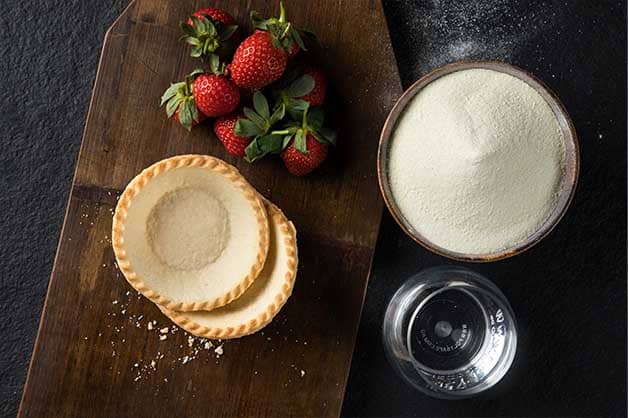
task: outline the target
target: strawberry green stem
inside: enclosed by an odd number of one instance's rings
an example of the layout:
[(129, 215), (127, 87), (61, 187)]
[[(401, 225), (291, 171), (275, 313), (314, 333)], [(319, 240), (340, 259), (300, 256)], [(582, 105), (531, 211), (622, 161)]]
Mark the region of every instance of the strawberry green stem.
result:
[(283, 23), (286, 22), (286, 14), (284, 6), (282, 0), (280, 3), (280, 13), (279, 22)]
[(279, 39), (282, 40), (286, 38), (290, 32), (292, 23), (288, 23), (285, 28)]
[(303, 111), (302, 122), (302, 127), (303, 129), (307, 129), (307, 113), (309, 109), (309, 107), (308, 107)]
[(184, 92), (186, 97), (191, 95), (192, 93), (190, 87), (193, 81), (191, 76), (189, 74), (187, 77), (186, 75), (184, 86)]
[(283, 129), (285, 130), (280, 130), (272, 131), (272, 134), (282, 135), (286, 135), (291, 133), (291, 131), (287, 129)]

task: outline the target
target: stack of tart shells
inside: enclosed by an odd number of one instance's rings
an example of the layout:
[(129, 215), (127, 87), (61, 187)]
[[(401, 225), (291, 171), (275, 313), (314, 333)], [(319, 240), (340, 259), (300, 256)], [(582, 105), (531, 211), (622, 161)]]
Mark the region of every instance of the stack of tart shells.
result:
[(196, 336), (214, 339), (236, 338), (254, 333), (270, 323), (291, 295), (295, 280), (298, 263), (296, 229), (279, 208), (262, 197), (234, 167), (219, 159), (204, 155), (181, 155), (159, 161), (144, 170), (129, 183), (120, 197), (114, 214), (112, 230), (112, 244), (119, 269), (131, 286), (157, 305), (162, 312), (181, 328)]

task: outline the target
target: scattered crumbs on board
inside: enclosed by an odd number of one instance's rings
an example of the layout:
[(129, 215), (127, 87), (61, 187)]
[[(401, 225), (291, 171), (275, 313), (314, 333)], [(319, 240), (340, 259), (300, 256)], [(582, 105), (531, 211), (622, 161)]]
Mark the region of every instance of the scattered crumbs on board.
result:
[[(180, 328), (173, 324), (163, 315), (158, 319), (147, 318), (144, 314), (134, 314), (132, 308), (137, 305), (136, 300), (141, 299), (143, 295), (133, 290), (127, 290), (123, 297), (113, 298), (110, 302), (110, 309), (107, 315), (111, 321), (97, 334), (98, 339), (109, 338), (109, 345), (111, 352), (111, 358), (119, 359), (129, 353), (128, 348), (122, 348), (126, 344), (130, 344), (131, 338), (128, 329), (144, 329), (148, 335), (157, 340), (159, 350), (145, 358), (134, 358), (130, 360), (127, 367), (132, 374), (134, 383), (149, 379), (159, 370), (166, 374), (177, 367), (184, 367), (195, 361), (220, 364), (220, 359), (225, 353), (225, 343), (221, 340), (212, 340), (187, 334), (184, 344), (169, 341), (179, 332)], [(116, 362), (109, 369), (114, 371), (114, 367), (126, 367), (119, 364), (119, 360), (113, 360)], [(116, 271), (116, 277), (122, 278), (115, 263)], [(168, 377), (163, 377), (162, 381), (168, 384)], [(89, 341), (88, 336), (83, 336), (83, 341)], [(120, 375), (120, 370), (116, 370), (116, 374)]]
[[(110, 310), (107, 314), (111, 321), (97, 335), (98, 339), (108, 338), (113, 363), (108, 368), (117, 374), (121, 376), (121, 368), (128, 367), (127, 372), (131, 373), (133, 382), (150, 381), (152, 384), (157, 373), (169, 375), (169, 371), (173, 372), (178, 367), (186, 367), (193, 362), (220, 365), (220, 359), (226, 353), (225, 344), (222, 340), (211, 340), (185, 333), (185, 339), (174, 342), (167, 337), (173, 336), (182, 330), (174, 324), (165, 316), (161, 316), (157, 319), (148, 318), (143, 314), (133, 314), (133, 307), (138, 306), (136, 301), (144, 297), (136, 290), (127, 290), (122, 297), (112, 298), (110, 302)], [(135, 358), (129, 359), (127, 364), (121, 364), (120, 358), (127, 360), (129, 350), (124, 344), (130, 344), (132, 340), (128, 330), (139, 329), (146, 331), (149, 338), (156, 338), (159, 350), (143, 358)], [(292, 363), (291, 367), (299, 378), (304, 378), (307, 374), (306, 370)], [(294, 332), (291, 327), (285, 335), (276, 330), (275, 334), (287, 341), (289, 335)], [(260, 335), (264, 341), (272, 341), (271, 336), (261, 330)], [(123, 280), (116, 263), (114, 263), (116, 279)], [(308, 342), (295, 338), (293, 343), (306, 346)], [(169, 383), (169, 377), (158, 377), (164, 383)], [(287, 387), (294, 379), (289, 377), (283, 386)], [(251, 374), (257, 376), (260, 372), (254, 369)], [(270, 346), (268, 352), (275, 352), (274, 348)], [(88, 341), (88, 336), (84, 336), (84, 341)], [(287, 318), (283, 318), (284, 325)], [(159, 393), (158, 386), (155, 393)]]

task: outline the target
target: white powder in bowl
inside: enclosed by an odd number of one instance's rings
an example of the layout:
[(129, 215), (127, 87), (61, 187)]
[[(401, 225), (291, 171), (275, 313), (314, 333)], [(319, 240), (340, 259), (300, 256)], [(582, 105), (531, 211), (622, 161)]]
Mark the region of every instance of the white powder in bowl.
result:
[(556, 118), (548, 104), (535, 90), (523, 81), (507, 74), (485, 69), (470, 69), (451, 73), (429, 84), (414, 97), (400, 117), (394, 130), (389, 151), (388, 175), (393, 198), (407, 222), (423, 237), (435, 245), (450, 251), (472, 255), (484, 255), (515, 247), (536, 232), (555, 207), (564, 164), (565, 152), (563, 137)]

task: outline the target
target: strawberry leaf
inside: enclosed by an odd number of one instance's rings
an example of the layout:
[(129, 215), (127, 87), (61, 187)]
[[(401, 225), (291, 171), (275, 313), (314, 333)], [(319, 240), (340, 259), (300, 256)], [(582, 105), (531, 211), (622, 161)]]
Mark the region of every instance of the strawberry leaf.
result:
[(307, 51), (307, 49), (299, 33), (299, 31), (293, 28), (290, 32), (291, 37), (293, 38), (299, 47), (302, 51)]
[(173, 116), (180, 105), (183, 99), (178, 97), (175, 97), (168, 101), (166, 107), (166, 111), (167, 115), (169, 118)]
[(283, 139), (281, 135), (271, 134), (263, 136), (258, 139), (258, 144), (261, 150), (268, 153), (277, 153), (281, 151), (282, 147)]
[(305, 74), (291, 83), (289, 87), (284, 91), (288, 96), (292, 98), (302, 97), (308, 94), (313, 90), (315, 86), (315, 82), (312, 76)]
[(201, 42), (198, 38), (194, 37), (183, 37), (184, 41), (189, 44), (196, 47), (197, 46), (201, 46)]
[(263, 30), (268, 30), (268, 28), (267, 21), (261, 17), (259, 15), (257, 11), (253, 10), (250, 14), (250, 18), (255, 28)]
[(197, 46), (193, 47), (191, 52), (190, 55), (195, 58), (197, 58), (201, 57), (203, 53), (203, 49), (202, 46)]
[(251, 163), (257, 160), (263, 156), (258, 144), (257, 139), (254, 139), (245, 149), (245, 155), (244, 160), (250, 163)]
[(289, 21), (287, 23), (285, 9), (282, 2), (280, 2), (280, 14), (279, 18), (273, 17), (266, 19), (261, 18), (255, 11), (251, 11), (251, 20), (255, 28), (258, 29), (269, 32), (271, 34), (273, 46), (278, 49), (282, 49), (288, 51), (293, 47), (293, 43), (297, 44), (299, 48), (305, 51), (307, 50), (305, 43), (300, 32), (309, 37), (310, 37), (309, 32), (296, 29)]
[(200, 19), (196, 16), (191, 16), (191, 21), (192, 19), (194, 30), (198, 33), (205, 33), (207, 32), (207, 28), (203, 20), (207, 20), (205, 19)]
[(317, 131), (321, 129), (323, 125), (324, 119), (324, 114), (321, 108), (311, 108), (307, 116), (307, 123), (309, 127), (313, 130)]
[(285, 112), (286, 108), (284, 104), (282, 103), (273, 113), (270, 118), (269, 122), (271, 126), (281, 120), (285, 117)]
[(189, 100), (185, 100), (179, 108), (179, 112), (178, 116), (180, 124), (186, 128), (186, 129), (191, 130), (192, 126), (192, 117), (191, 104)]
[(204, 15), (203, 23), (204, 23), (207, 29), (207, 33), (212, 37), (216, 37), (218, 34), (216, 27), (213, 22), (209, 16), (210, 15)]
[(177, 94), (183, 83), (180, 82), (171, 84), (161, 97), (160, 107), (161, 106)]
[(304, 154), (307, 154), (307, 149), (306, 134), (304, 130), (303, 129), (299, 129), (296, 133), (295, 135), (294, 146), (296, 150)]
[(220, 45), (219, 41), (214, 38), (207, 38), (204, 43), (203, 46), (203, 51), (204, 53), (217, 51), (216, 50), (220, 47)]
[(194, 100), (192, 99), (190, 100), (191, 106), (191, 114), (193, 121), (198, 122), (199, 122), (199, 112)]
[(270, 153), (279, 153), (282, 149), (282, 141), (283, 139), (281, 135), (273, 134), (270, 134), (262, 136), (256, 138), (249, 144), (245, 150), (245, 160), (249, 162), (253, 162), (261, 158)]
[(194, 78), (198, 75), (205, 73), (205, 72), (206, 71), (201, 68), (195, 68), (189, 75), (189, 77)]
[(219, 38), (220, 41), (225, 41), (229, 39), (238, 29), (238, 25), (226, 25), (228, 26), (223, 26), (223, 27), (220, 33)]
[(293, 138), (294, 137), (294, 133), (290, 133), (290, 134), (284, 136), (283, 138), (282, 149), (284, 149), (289, 145)]
[(255, 110), (259, 115), (265, 119), (268, 119), (270, 116), (270, 112), (268, 102), (265, 97), (260, 91), (256, 91), (253, 97), (253, 102)]
[(261, 130), (263, 130), (266, 122), (265, 119), (260, 116), (254, 111), (248, 107), (244, 107), (243, 112), (247, 118), (248, 119), (256, 125)]
[(309, 107), (309, 103), (303, 100), (297, 99), (289, 99), (286, 108), (287, 111), (294, 120), (301, 120), (303, 114)]
[(329, 128), (323, 127), (319, 129), (319, 133), (325, 140), (327, 142), (333, 145), (336, 145), (337, 137), (337, 133)]
[(212, 73), (217, 75), (221, 73), (221, 69), (220, 60), (219, 56), (215, 54), (211, 54), (209, 57), (209, 66)]
[(251, 121), (247, 119), (239, 119), (236, 123), (234, 130), (235, 134), (239, 136), (249, 137), (258, 135), (262, 133), (261, 129)]
[(185, 21), (181, 21), (179, 25), (184, 34), (191, 37), (195, 37), (196, 35), (196, 33), (193, 27), (186, 22)]

